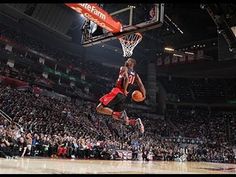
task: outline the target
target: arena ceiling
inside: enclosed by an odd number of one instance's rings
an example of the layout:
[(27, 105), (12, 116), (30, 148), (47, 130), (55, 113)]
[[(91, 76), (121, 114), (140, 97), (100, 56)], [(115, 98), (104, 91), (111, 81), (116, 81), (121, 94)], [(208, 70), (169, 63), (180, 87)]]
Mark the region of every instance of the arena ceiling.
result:
[[(201, 9), (199, 3), (175, 3), (177, 4), (165, 3), (165, 14), (183, 31), (183, 35), (170, 23), (166, 23), (160, 28), (148, 31), (144, 33), (144, 37), (142, 42), (137, 46), (137, 55), (140, 56), (144, 55), (145, 56), (154, 57), (156, 53), (162, 50), (164, 46), (168, 45), (174, 48), (179, 48), (183, 44), (205, 39), (210, 38), (217, 38), (216, 26), (206, 10)], [(71, 13), (72, 23), (69, 29), (65, 35), (72, 37), (72, 41), (81, 46), (80, 44), (81, 36), (81, 28), (83, 21), (79, 16), (79, 14), (70, 9), (64, 4), (50, 4), (50, 7), (53, 6), (66, 9), (67, 13)], [(130, 5), (139, 7), (140, 11), (139, 15), (136, 16), (136, 18), (141, 18), (150, 4), (142, 3), (130, 4), (118, 3), (114, 4), (103, 4), (103, 8), (109, 12), (113, 12), (117, 10), (121, 9)], [(105, 48), (107, 48), (112, 54), (122, 53), (120, 45), (118, 41), (107, 43), (109, 46)], [(34, 16), (35, 10), (37, 10), (37, 4), (26, 4), (26, 8), (28, 7), (30, 12), (23, 11), (26, 14), (33, 14), (32, 17)], [(127, 16), (123, 16), (120, 20), (127, 20)], [(21, 19), (16, 19), (22, 23), (26, 21)], [(9, 11), (13, 10), (13, 8), (6, 10)], [(164, 21), (168, 21), (166, 17)], [(43, 34), (41, 37), (43, 38)]]
[[(144, 37), (141, 43), (135, 48), (134, 53), (134, 57), (141, 58), (154, 58), (158, 52), (161, 52), (165, 46), (170, 46), (174, 48), (181, 48), (184, 44), (209, 39), (213, 38), (217, 39), (217, 31), (216, 26), (206, 10), (200, 9), (200, 3), (175, 3), (177, 4), (165, 3), (165, 14), (183, 31), (183, 35), (170, 23), (166, 17), (165, 18), (166, 23), (160, 28), (151, 30), (144, 33)], [(117, 39), (100, 45), (88, 48), (88, 50), (92, 51), (96, 53), (98, 50), (105, 50), (109, 53), (115, 57), (118, 55), (122, 55), (122, 50), (120, 44)], [(145, 9), (151, 4), (133, 4), (123, 3), (121, 4), (118, 3), (114, 4), (102, 4), (103, 8), (110, 13), (128, 6), (135, 6), (140, 8), (140, 13), (135, 17), (138, 18), (144, 16)], [(71, 35), (76, 43), (80, 43), (81, 37), (81, 32), (82, 20), (78, 18), (74, 20), (71, 30), (68, 34)], [(123, 21), (127, 20), (127, 15), (122, 15), (120, 20)], [(100, 48), (103, 46), (105, 48)], [(109, 60), (106, 61), (109, 62)]]
[[(150, 49), (157, 48), (156, 46), (158, 43), (158, 47), (162, 47), (160, 45), (166, 44), (171, 45), (176, 48), (187, 42), (195, 41), (204, 39), (217, 37), (216, 26), (213, 21), (209, 15), (205, 10), (201, 9), (199, 3), (182, 3), (170, 4), (166, 3), (165, 6), (165, 13), (184, 33), (182, 34), (176, 30), (173, 26), (170, 26), (165, 23), (160, 29), (156, 29), (149, 31), (145, 32), (145, 38), (147, 43), (150, 44), (150, 39), (155, 46), (149, 45), (148, 46)], [(148, 5), (146, 4), (121, 4), (103, 4), (103, 8), (109, 12), (113, 12), (120, 9), (127, 7), (129, 5), (140, 7), (141, 5), (140, 11), (140, 15), (136, 16), (136, 18), (139, 18), (144, 14), (145, 10)], [(123, 21), (127, 20), (127, 15), (123, 15), (120, 20)], [(81, 21), (75, 21), (74, 25), (81, 26)], [(171, 33), (173, 29), (174, 33)], [(168, 20), (165, 18), (166, 22)], [(139, 20), (135, 19), (133, 20)], [(146, 46), (148, 45), (143, 45)]]
[[(181, 48), (185, 44), (190, 44), (199, 41), (210, 39), (217, 39), (217, 29), (215, 24), (206, 10), (202, 9), (201, 8), (199, 3), (165, 3), (165, 14), (183, 31), (183, 35), (171, 25), (166, 23), (160, 28), (145, 32), (143, 40), (134, 50), (134, 57), (136, 57), (139, 63), (150, 60), (152, 58), (156, 59), (156, 53), (162, 51), (165, 46), (170, 46), (174, 48)], [(73, 11), (63, 4), (54, 4), (57, 6), (67, 9), (67, 11), (73, 13), (73, 21), (67, 33), (72, 39), (70, 46), (68, 41), (65, 41), (66, 45), (62, 46), (63, 40), (59, 41), (58, 36), (51, 40), (48, 39), (52, 36), (52, 32), (48, 32), (47, 36), (42, 34), (46, 34), (45, 30), (41, 30), (40, 28), (33, 27), (32, 24), (25, 24), (26, 20), (20, 17), (11, 25), (14, 26), (18, 29), (24, 29), (24, 27), (20, 28), (19, 25), (25, 25), (25, 29), (30, 30), (36, 37), (40, 36), (41, 39), (45, 38), (45, 41), (49, 44), (60, 47), (66, 51), (64, 46), (69, 46), (68, 51), (73, 47), (72, 44), (78, 46), (73, 48), (73, 52), (78, 51), (80, 56), (82, 51), (84, 56), (86, 56), (91, 59), (94, 59), (100, 62), (105, 62), (117, 65), (121, 64), (123, 62), (122, 57), (122, 50), (120, 44), (117, 40), (105, 43), (94, 47), (84, 48), (80, 45), (81, 33), (81, 28), (83, 21), (78, 14)], [(141, 7), (144, 9), (150, 4), (118, 4), (103, 4), (105, 10), (112, 12), (130, 5)], [(235, 10), (235, 4), (227, 4), (225, 8), (225, 12), (230, 12)], [(1, 20), (6, 19), (5, 15)], [(230, 11), (229, 6), (233, 7)], [(139, 16), (142, 16), (143, 10)], [(212, 51), (217, 53), (217, 50)], [(232, 16), (232, 13), (228, 14)]]

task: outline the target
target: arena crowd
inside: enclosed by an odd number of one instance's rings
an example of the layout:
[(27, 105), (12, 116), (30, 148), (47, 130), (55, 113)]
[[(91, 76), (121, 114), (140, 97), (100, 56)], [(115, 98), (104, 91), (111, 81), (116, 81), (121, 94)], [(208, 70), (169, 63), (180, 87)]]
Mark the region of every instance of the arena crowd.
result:
[[(129, 159), (136, 160), (197, 161), (219, 162), (226, 163), (235, 163), (235, 156), (230, 137), (236, 137), (236, 111), (220, 109), (211, 111), (206, 106), (187, 106), (167, 107), (164, 116), (149, 117), (144, 113), (138, 113), (145, 126), (145, 132), (142, 136), (137, 131), (114, 120), (109, 117), (100, 115), (95, 112), (96, 102), (81, 97), (85, 94), (97, 98), (108, 91), (117, 77), (113, 69), (91, 61), (77, 61), (77, 58), (55, 48), (48, 46), (37, 40), (23, 33), (9, 29), (2, 24), (1, 28), (0, 65), (0, 77), (9, 78), (27, 83), (25, 87), (16, 87), (2, 79), (0, 85), (0, 156), (4, 158), (44, 157), (53, 158), (96, 159)], [(159, 77), (158, 79), (166, 88), (169, 102), (187, 102), (191, 103), (202, 102), (222, 102), (235, 97), (235, 84), (228, 85), (235, 80), (201, 79), (171, 79)], [(79, 82), (71, 87), (69, 79), (63, 79), (54, 74), (49, 74), (46, 80), (52, 87), (39, 85), (37, 81), (41, 79), (46, 67), (55, 68), (55, 63), (67, 66), (79, 66), (79, 72), (70, 68), (69, 74), (80, 78)], [(39, 57), (29, 52), (28, 48), (56, 59), (54, 63), (38, 63)], [(51, 93), (57, 92), (66, 96), (63, 98), (36, 92), (35, 88), (46, 90)], [(134, 110), (128, 110), (129, 115), (137, 116)], [(58, 67), (56, 71), (65, 71), (69, 68)], [(6, 47), (7, 43), (15, 47), (11, 50)], [(8, 61), (15, 60), (14, 66)], [(81, 77), (86, 73), (86, 78)]]

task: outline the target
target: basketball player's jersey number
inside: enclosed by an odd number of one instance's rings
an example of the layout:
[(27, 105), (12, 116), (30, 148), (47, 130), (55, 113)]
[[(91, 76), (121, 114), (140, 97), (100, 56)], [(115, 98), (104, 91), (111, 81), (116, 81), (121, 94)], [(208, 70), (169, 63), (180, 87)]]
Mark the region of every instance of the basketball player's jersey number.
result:
[(134, 75), (129, 75), (129, 84), (133, 84), (134, 83), (135, 77)]

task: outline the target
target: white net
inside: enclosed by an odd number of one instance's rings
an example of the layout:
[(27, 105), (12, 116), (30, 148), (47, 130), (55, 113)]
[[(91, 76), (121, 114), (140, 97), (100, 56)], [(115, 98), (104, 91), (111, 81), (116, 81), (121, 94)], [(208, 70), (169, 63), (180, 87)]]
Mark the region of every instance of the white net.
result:
[(142, 40), (142, 35), (139, 33), (132, 33), (134, 34), (129, 34), (118, 38), (122, 46), (123, 52), (123, 56), (126, 57), (131, 57), (133, 53), (134, 48), (136, 47), (138, 43)]

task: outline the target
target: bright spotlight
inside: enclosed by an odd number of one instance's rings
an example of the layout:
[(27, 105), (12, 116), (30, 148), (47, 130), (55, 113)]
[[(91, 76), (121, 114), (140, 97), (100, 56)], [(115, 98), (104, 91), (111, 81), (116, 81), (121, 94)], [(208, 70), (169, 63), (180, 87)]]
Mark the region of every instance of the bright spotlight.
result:
[(173, 48), (165, 47), (164, 50), (169, 51), (174, 51), (174, 49)]

